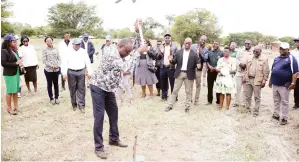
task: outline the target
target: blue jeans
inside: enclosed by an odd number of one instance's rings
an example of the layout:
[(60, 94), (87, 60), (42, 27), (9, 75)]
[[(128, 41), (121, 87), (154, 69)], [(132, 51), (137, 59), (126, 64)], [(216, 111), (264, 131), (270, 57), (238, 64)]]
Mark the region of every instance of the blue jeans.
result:
[(110, 127), (109, 134), (109, 141), (112, 142), (117, 142), (119, 141), (118, 120), (118, 107), (116, 102), (116, 98), (114, 92), (107, 92), (93, 85), (90, 85), (90, 89), (91, 93), (93, 107), (94, 123), (94, 135), (95, 149), (99, 151), (104, 149), (103, 140), (103, 135), (102, 137), (103, 129), (104, 115), (106, 109), (107, 116), (108, 115)]

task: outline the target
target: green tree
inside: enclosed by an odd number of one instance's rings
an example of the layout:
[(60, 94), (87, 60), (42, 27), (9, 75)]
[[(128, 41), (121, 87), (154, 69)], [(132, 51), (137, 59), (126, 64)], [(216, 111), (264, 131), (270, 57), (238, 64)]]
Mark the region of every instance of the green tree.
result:
[(212, 41), (218, 38), (221, 32), (221, 28), (218, 26), (218, 22), (216, 17), (210, 12), (204, 9), (196, 9), (175, 17), (175, 21), (173, 27), (171, 28), (171, 32), (173, 37), (175, 41), (179, 42), (182, 45), (185, 39), (185, 38), (189, 37), (195, 42), (198, 40), (201, 35), (206, 35), (210, 41)]
[(1, 32), (2, 36), (9, 33), (14, 33), (14, 30), (12, 25), (8, 22), (7, 21), (6, 19), (10, 17), (12, 14), (13, 13), (9, 11), (9, 9), (12, 5), (11, 3), (6, 0), (1, 0)]
[(25, 35), (29, 37), (36, 35), (36, 33), (34, 29), (32, 28), (26, 28), (22, 30), (21, 33), (22, 36)]
[(53, 34), (59, 37), (62, 37), (65, 31), (66, 32), (67, 31), (71, 33), (72, 37), (77, 37), (87, 32), (88, 33), (92, 33), (95, 31), (103, 30), (101, 26), (102, 24), (102, 20), (98, 17), (96, 15), (96, 6), (89, 6), (86, 4), (82, 2), (77, 3), (71, 2), (69, 3), (59, 3), (49, 9), (48, 14), (48, 22), (50, 26), (52, 29), (51, 34)]
[(283, 37), (279, 38), (279, 41), (284, 42), (286, 42), (290, 44), (290, 48), (295, 48), (295, 46), (294, 37), (293, 37), (285, 36), (287, 37)]
[(154, 31), (150, 29), (146, 30), (146, 32), (144, 34), (144, 38), (150, 39), (154, 39), (155, 37)]
[(134, 36), (134, 34), (129, 28), (125, 28), (120, 30), (117, 32), (117, 37), (115, 38), (121, 38), (130, 37)]
[(253, 45), (257, 45), (259, 42), (263, 42), (264, 38), (262, 34), (258, 32), (245, 32), (241, 33), (230, 33), (228, 37), (228, 43), (233, 41), (237, 43), (239, 45), (243, 46), (246, 39), (247, 40), (251, 40)]

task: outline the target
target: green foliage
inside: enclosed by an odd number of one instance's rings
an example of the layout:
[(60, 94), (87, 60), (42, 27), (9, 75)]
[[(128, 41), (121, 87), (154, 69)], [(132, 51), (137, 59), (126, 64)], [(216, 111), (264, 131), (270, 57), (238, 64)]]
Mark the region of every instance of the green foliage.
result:
[(7, 34), (11, 33), (9, 34), (15, 33), (13, 27), (10, 23), (6, 22), (1, 22), (1, 36), (5, 36), (3, 35)]
[(34, 36), (32, 35), (36, 35), (36, 31), (35, 33), (34, 29), (30, 28), (26, 28), (22, 30), (21, 33), (22, 36), (25, 35), (29, 37)]
[(286, 42), (290, 44), (290, 48), (295, 48), (295, 46), (294, 37), (292, 37), (286, 36), (288, 37), (283, 37), (279, 38), (279, 41), (284, 42)]
[[(70, 32), (72, 37), (77, 37), (83, 34), (84, 33), (92, 33), (96, 32), (103, 31), (102, 26), (101, 28), (102, 22), (102, 20), (98, 17), (96, 15), (96, 6), (89, 6), (86, 4), (82, 2), (76, 3), (70, 2), (72, 3), (59, 3), (49, 9), (48, 16), (48, 20), (49, 24), (52, 29), (51, 33), (49, 34), (53, 34), (58, 37), (63, 37), (64, 33), (66, 32)], [(104, 32), (99, 32), (102, 33)]]
[(226, 45), (230, 43), (232, 41), (236, 42), (238, 45), (243, 46), (246, 39), (247, 40), (251, 40), (253, 45), (257, 45), (259, 42), (263, 42), (264, 39), (262, 34), (258, 32), (244, 32), (242, 33), (230, 33), (227, 39), (228, 42), (225, 42)]
[(151, 29), (150, 29), (146, 30), (146, 32), (144, 34), (144, 38), (150, 39), (154, 39), (155, 37), (154, 31)]
[(11, 6), (13, 5), (6, 0), (1, 0), (1, 33), (3, 37), (4, 35), (9, 33), (13, 33), (15, 32), (12, 25), (6, 21), (6, 18), (9, 18), (12, 14), (13, 13), (8, 10)]
[(128, 28), (124, 28), (122, 29), (118, 29), (114, 30), (116, 29), (111, 29), (107, 32), (112, 38), (116, 38), (121, 39), (119, 38), (133, 37), (135, 36), (134, 32), (133, 32)]
[(192, 11), (191, 11), (181, 15), (175, 17), (175, 21), (173, 27), (171, 28), (171, 32), (173, 37), (175, 41), (180, 42), (178, 43), (183, 44), (185, 38), (189, 37), (194, 41), (192, 42), (197, 42), (197, 41), (201, 35), (206, 35), (209, 39), (208, 43), (218, 38), (221, 32), (221, 28), (217, 25), (217, 18), (210, 12), (204, 9), (197, 9)]

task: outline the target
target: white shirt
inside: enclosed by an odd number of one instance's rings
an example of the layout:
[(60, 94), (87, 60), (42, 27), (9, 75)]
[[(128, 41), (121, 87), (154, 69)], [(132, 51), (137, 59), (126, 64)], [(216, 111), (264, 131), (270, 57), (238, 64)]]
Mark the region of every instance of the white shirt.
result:
[(58, 51), (59, 49), (59, 54), (61, 58), (62, 62), (66, 54), (70, 53), (73, 49), (72, 41), (71, 39), (68, 45), (65, 43), (65, 40), (63, 40), (59, 43), (59, 47)]
[(35, 66), (38, 65), (38, 61), (35, 48), (33, 48), (35, 47), (30, 45), (26, 46), (23, 45), (19, 48), (18, 53), (21, 58), (22, 56), (24, 68), (25, 67)]
[(292, 51), (291, 52), (291, 53), (296, 59), (298, 63), (298, 69), (299, 67), (299, 52), (298, 48), (296, 48)]
[(168, 45), (169, 46), (165, 46), (164, 59), (163, 63), (165, 64), (163, 65), (169, 65), (170, 63), (168, 57), (170, 54), (170, 46)]
[(186, 51), (187, 50), (184, 50), (183, 55), (183, 61), (182, 65), (181, 70), (187, 70), (188, 61), (189, 57), (190, 50)]
[(69, 69), (73, 70), (77, 70), (84, 69), (86, 66), (88, 74), (89, 75), (91, 75), (92, 72), (90, 60), (88, 55), (85, 51), (85, 50), (81, 48), (77, 51), (74, 49), (69, 53), (65, 55), (64, 60), (62, 60), (62, 67), (61, 65), (62, 71), (62, 75), (67, 75), (67, 70)]

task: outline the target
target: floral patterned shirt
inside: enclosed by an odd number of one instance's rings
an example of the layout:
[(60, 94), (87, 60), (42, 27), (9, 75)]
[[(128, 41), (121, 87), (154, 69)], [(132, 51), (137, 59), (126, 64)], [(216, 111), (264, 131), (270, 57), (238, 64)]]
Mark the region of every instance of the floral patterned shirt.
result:
[[(99, 66), (97, 70), (93, 73), (91, 80), (91, 84), (98, 87), (103, 90), (107, 92), (115, 92), (118, 87), (119, 89), (122, 78), (122, 72), (123, 74), (125, 68), (132, 69), (127, 67), (126, 66), (126, 62), (121, 58), (117, 48), (116, 46), (112, 45), (112, 46), (104, 50), (104, 52), (102, 55), (101, 61)], [(128, 62), (133, 63), (136, 59), (136, 58), (140, 56), (140, 54), (135, 52), (131, 55), (130, 61)], [(135, 41), (139, 41), (138, 38), (136, 40), (135, 38), (134, 48), (135, 50), (141, 45)], [(139, 33), (135, 36), (138, 37)], [(139, 37), (140, 40), (140, 35)]]
[(58, 68), (54, 70), (51, 68), (54, 66), (60, 67), (61, 61), (61, 59), (57, 49), (53, 48), (51, 48), (47, 47), (47, 48), (43, 50), (42, 57), (43, 62), (45, 65), (45, 71), (50, 72), (58, 72), (59, 70), (59, 68)]

